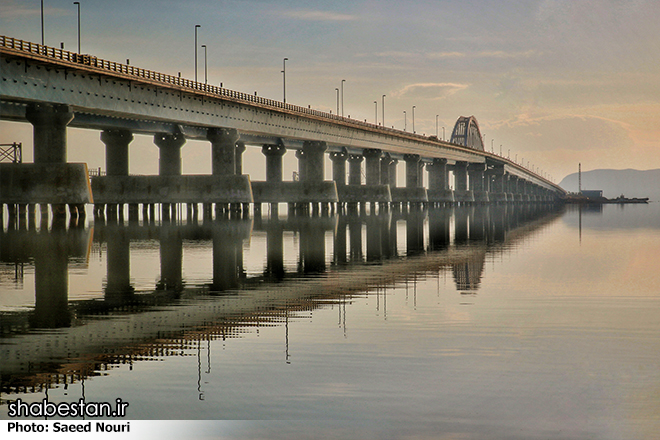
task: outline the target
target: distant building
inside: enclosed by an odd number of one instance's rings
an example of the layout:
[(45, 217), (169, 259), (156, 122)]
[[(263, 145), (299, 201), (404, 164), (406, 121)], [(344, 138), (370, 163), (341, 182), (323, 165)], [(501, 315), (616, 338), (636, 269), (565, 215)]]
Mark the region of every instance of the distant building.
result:
[(603, 196), (603, 191), (601, 190), (581, 190), (580, 194), (588, 198), (593, 199), (602, 198)]

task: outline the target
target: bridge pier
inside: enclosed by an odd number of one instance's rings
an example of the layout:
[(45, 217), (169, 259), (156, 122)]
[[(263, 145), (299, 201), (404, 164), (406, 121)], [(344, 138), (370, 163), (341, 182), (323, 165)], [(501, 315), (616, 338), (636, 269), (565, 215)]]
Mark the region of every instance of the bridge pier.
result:
[[(26, 109), (26, 118), (33, 126), (33, 163), (40, 165), (51, 164), (65, 165), (67, 161), (67, 135), (66, 130), (69, 123), (73, 120), (74, 115), (69, 105), (58, 104), (34, 103), (28, 105)], [(54, 217), (66, 215), (66, 201), (61, 203), (50, 203)], [(74, 211), (70, 214), (74, 217), (78, 213)]]
[[(421, 156), (417, 154), (407, 154), (403, 156), (406, 163), (406, 185), (404, 188), (390, 187), (390, 189), (395, 208), (400, 207), (405, 209), (409, 205), (414, 206), (428, 202), (427, 191), (419, 184), (424, 181), (420, 177), (420, 173), (423, 168), (423, 163), (420, 167)], [(396, 173), (394, 172), (389, 174), (392, 180), (396, 179)]]
[[(124, 177), (129, 175), (129, 145), (134, 139), (133, 134), (128, 130), (120, 129), (102, 130), (100, 137), (101, 141), (105, 144), (106, 168), (106, 175), (110, 177)], [(97, 204), (95, 207), (95, 215), (99, 214), (106, 209), (104, 204)], [(124, 209), (121, 203), (119, 206), (120, 211)]]
[[(378, 149), (363, 149), (363, 156), (365, 159), (365, 184), (368, 186), (376, 186), (381, 184), (381, 162), (382, 150)], [(376, 207), (376, 201), (369, 201), (371, 206), (371, 211), (375, 213)]]
[[(337, 187), (338, 191), (346, 185), (346, 163), (348, 159), (348, 155), (346, 151), (339, 152), (334, 152), (330, 153), (330, 159), (332, 162), (332, 166), (333, 180)], [(343, 204), (340, 200), (337, 203), (337, 211), (342, 210)]]
[[(286, 152), (286, 148), (282, 142), (278, 144), (267, 144), (262, 146), (262, 152), (266, 157), (266, 181), (270, 183), (281, 183), (283, 175), (282, 164), (282, 157)], [(279, 213), (277, 203), (271, 203), (271, 216), (276, 219)]]
[(467, 168), (469, 181), (469, 184), (475, 203), (489, 203), (488, 193), (485, 182), (486, 178), (485, 173), (486, 167), (486, 163), (470, 163)]
[[(181, 159), (181, 149), (186, 141), (184, 136), (180, 133), (175, 134), (161, 133), (157, 133), (154, 137), (154, 142), (159, 149), (159, 176), (181, 176), (182, 172)], [(161, 203), (161, 219), (165, 221), (169, 221), (171, 216), (176, 220), (176, 204)]]
[(468, 177), (467, 172), (468, 162), (462, 161), (457, 161), (453, 167), (455, 183), (454, 193), (455, 201), (460, 204), (466, 204), (474, 202), (474, 197), (472, 191), (468, 190)]
[(428, 199), (432, 206), (450, 204), (454, 202), (454, 197), (453, 193), (449, 188), (447, 159), (435, 158), (432, 163), (427, 164), (428, 178)]

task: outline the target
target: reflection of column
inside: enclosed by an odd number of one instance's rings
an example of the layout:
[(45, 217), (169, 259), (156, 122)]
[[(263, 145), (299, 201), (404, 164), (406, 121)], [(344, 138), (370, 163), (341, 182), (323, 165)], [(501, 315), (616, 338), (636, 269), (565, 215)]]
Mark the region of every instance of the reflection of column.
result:
[(333, 178), (337, 186), (342, 186), (346, 184), (346, 162), (348, 158), (347, 153), (343, 152), (330, 152), (330, 158), (332, 162)]
[(212, 226), (213, 244), (213, 278), (211, 290), (216, 292), (223, 291), (237, 287), (239, 283), (239, 272), (238, 249), (242, 247), (242, 239), (234, 231), (234, 221), (224, 221), (220, 222), (216, 221)]
[(351, 154), (348, 158), (349, 166), (349, 185), (361, 185), (362, 181), (361, 176), (361, 163), (363, 160), (363, 156)]
[(207, 133), (207, 139), (211, 142), (212, 170), (212, 174), (223, 176), (236, 174), (236, 143), (239, 138), (238, 130), (223, 128), (210, 128)]
[(443, 250), (447, 248), (450, 242), (450, 225), (451, 209), (431, 209), (429, 212), (429, 245), (431, 250)]
[(362, 261), (363, 256), (362, 249), (362, 223), (360, 217), (353, 215), (347, 218), (349, 228), (350, 250), (350, 256), (351, 262), (355, 262)]
[(182, 268), (182, 241), (179, 230), (176, 226), (164, 225), (160, 229), (160, 251), (161, 277), (157, 285), (157, 290), (181, 291), (183, 289)]
[(414, 255), (424, 251), (424, 234), (423, 230), (424, 212), (417, 210), (411, 210), (406, 217), (406, 228), (407, 250), (407, 255)]
[(68, 308), (68, 259), (66, 230), (62, 227), (54, 227), (50, 233), (42, 232), (34, 258), (35, 274), (35, 307), (34, 312), (30, 319), (30, 325), (34, 328), (58, 328), (70, 326), (71, 318)]
[(491, 207), (491, 224), (492, 234), (494, 241), (499, 242), (504, 242), (506, 238), (506, 231), (507, 205), (497, 205)]
[(366, 225), (367, 251), (367, 261), (377, 261), (381, 259), (383, 255), (382, 249), (381, 226), (381, 222), (379, 221), (379, 217), (372, 213), (372, 214), (367, 217)]
[(268, 278), (275, 280), (280, 280), (284, 278), (283, 243), (283, 227), (281, 223), (278, 219), (271, 219), (268, 223), (266, 231), (267, 233), (267, 257), (266, 274)]
[(107, 282), (105, 288), (105, 293), (106, 301), (121, 301), (129, 297), (134, 293), (134, 289), (131, 285), (130, 278), (130, 242), (127, 229), (123, 225), (109, 224), (105, 230), (107, 237)]
[(365, 159), (365, 163), (366, 185), (376, 185), (380, 184), (380, 159), (382, 152), (380, 149), (363, 149), (363, 156)]
[(475, 206), (470, 210), (469, 229), (469, 237), (470, 241), (486, 241), (488, 236), (487, 229), (489, 212), (487, 206)]
[(341, 215), (338, 218), (337, 226), (334, 238), (334, 243), (333, 247), (334, 253), (334, 264), (339, 265), (347, 263), (347, 221), (345, 216)]
[(314, 222), (315, 218), (301, 219), (299, 232), (300, 234), (300, 254), (301, 264), (304, 273), (320, 273), (325, 271), (325, 232), (324, 228)]
[(468, 208), (464, 206), (455, 207), (455, 244), (466, 244), (468, 241)]

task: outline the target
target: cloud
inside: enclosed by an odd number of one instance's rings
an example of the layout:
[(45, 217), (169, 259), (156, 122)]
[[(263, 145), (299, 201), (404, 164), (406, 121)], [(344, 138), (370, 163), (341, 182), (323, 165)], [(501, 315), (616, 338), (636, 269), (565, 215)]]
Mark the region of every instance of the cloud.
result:
[(501, 51), (485, 51), (469, 53), (467, 52), (448, 52), (428, 53), (426, 58), (433, 59), (461, 58), (482, 59), (486, 58), (495, 59), (515, 59), (530, 58), (539, 55), (539, 52), (532, 50), (526, 51), (511, 52)]
[(469, 84), (447, 83), (418, 83), (408, 85), (392, 94), (395, 96), (401, 98), (412, 98), (434, 100), (443, 99), (469, 87)]
[(286, 17), (300, 20), (317, 21), (349, 21), (356, 20), (357, 16), (346, 14), (342, 14), (328, 11), (312, 10), (293, 10), (280, 12), (278, 14)]

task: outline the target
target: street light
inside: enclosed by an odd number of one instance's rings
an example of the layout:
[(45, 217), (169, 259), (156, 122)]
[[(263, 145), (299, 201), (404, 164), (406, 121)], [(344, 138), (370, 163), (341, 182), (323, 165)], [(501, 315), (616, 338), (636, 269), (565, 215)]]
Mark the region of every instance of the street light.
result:
[(197, 49), (197, 32), (198, 28), (201, 28), (201, 25), (197, 24), (194, 29), (194, 42), (195, 46), (194, 55), (194, 64), (195, 62), (194, 71), (194, 77), (196, 83), (198, 78), (197, 72), (198, 70)]
[(445, 128), (444, 126), (442, 127), (443, 131), (443, 141), (445, 141)]
[(382, 96), (382, 126), (385, 127), (385, 121), (384, 116), (385, 108), (384, 103), (386, 95), (384, 93)]
[(377, 108), (377, 101), (374, 101), (375, 107), (375, 124), (378, 125), (377, 116), (378, 115)]
[(282, 72), (283, 76), (283, 102), (286, 103), (286, 61), (289, 59), (287, 58), (283, 58), (283, 68)]
[(337, 97), (337, 109), (336, 113), (338, 117), (339, 115), (340, 97), (340, 92), (339, 88), (335, 88)]
[(78, 19), (78, 53), (81, 54), (81, 36), (80, 32), (81, 26), (80, 6), (80, 2), (77, 1), (72, 4), (77, 5)]
[(341, 89), (341, 115), (343, 118), (344, 114), (344, 90), (343, 85), (346, 80), (342, 78), (340, 87)]
[(439, 115), (436, 115), (436, 139), (439, 135), (438, 124), (438, 119)]
[(207, 47), (206, 45), (202, 45), (200, 46), (204, 48), (204, 62), (205, 70), (204, 68), (205, 76), (205, 84), (208, 84), (207, 65)]
[(415, 128), (415, 110), (416, 106), (412, 106), (412, 126), (413, 134), (415, 134), (416, 133)]
[(404, 133), (407, 129), (407, 114), (405, 110), (403, 111), (404, 115)]
[(44, 7), (43, 0), (41, 0), (41, 45), (43, 46), (45, 45), (44, 30)]

